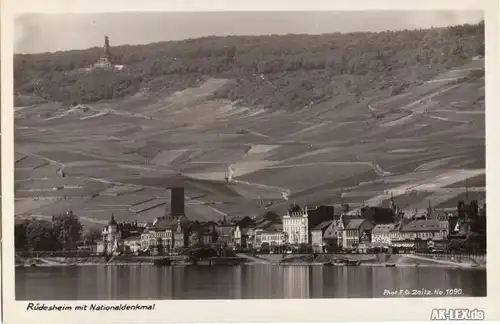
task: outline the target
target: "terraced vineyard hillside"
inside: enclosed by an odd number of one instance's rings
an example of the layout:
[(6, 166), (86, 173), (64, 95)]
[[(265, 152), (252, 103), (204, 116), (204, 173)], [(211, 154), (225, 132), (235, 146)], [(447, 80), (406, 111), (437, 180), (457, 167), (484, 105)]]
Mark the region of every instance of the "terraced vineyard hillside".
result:
[[(168, 205), (168, 187), (182, 184), (186, 189), (186, 208), (189, 218), (202, 220), (264, 213), (265, 209), (283, 213), (289, 204), (351, 203), (385, 204), (392, 193), (403, 208), (426, 208), (430, 201), (435, 206), (452, 208), (465, 193), (464, 180), (469, 177), (469, 198), (483, 199), (485, 195), (485, 144), (484, 61), (478, 58), (473, 45), (459, 53), (451, 52), (446, 64), (421, 61), (405, 66), (393, 65), (398, 77), (380, 67), (371, 87), (368, 79), (375, 68), (366, 64), (358, 72), (338, 74), (321, 67), (279, 76), (279, 72), (264, 70), (256, 75), (242, 69), (237, 76), (232, 68), (223, 73), (199, 72), (196, 82), (169, 87), (175, 80), (175, 75), (165, 74), (165, 89), (133, 92), (105, 100), (89, 100), (81, 104), (67, 101), (49, 90), (54, 79), (43, 79), (44, 87), (38, 94), (44, 103), (17, 107), (15, 112), (16, 168), (16, 214), (19, 218), (28, 216), (47, 217), (71, 208), (87, 225), (99, 226), (108, 220), (112, 211), (118, 220), (151, 220), (164, 214)], [(283, 99), (281, 90), (265, 92), (263, 84), (255, 84), (251, 91), (241, 95), (238, 89), (250, 89), (245, 82), (252, 76), (273, 87), (283, 83), (288, 90), (312, 87), (311, 92), (326, 93), (334, 88), (323, 87), (316, 82), (302, 83), (303, 78), (327, 78), (336, 90), (315, 101), (298, 91), (298, 100)], [(463, 26), (464, 45), (481, 36), (481, 28)], [(441, 29), (413, 32), (423, 39), (442, 33)], [(361, 34), (374, 51), (384, 51), (369, 39), (370, 34)], [(18, 81), (19, 90), (26, 97), (35, 97)], [(399, 39), (400, 48), (415, 41)], [(288, 110), (278, 105), (285, 102), (291, 105)], [(305, 97), (309, 101), (305, 107), (302, 101)], [(358, 57), (359, 62), (372, 62)]]

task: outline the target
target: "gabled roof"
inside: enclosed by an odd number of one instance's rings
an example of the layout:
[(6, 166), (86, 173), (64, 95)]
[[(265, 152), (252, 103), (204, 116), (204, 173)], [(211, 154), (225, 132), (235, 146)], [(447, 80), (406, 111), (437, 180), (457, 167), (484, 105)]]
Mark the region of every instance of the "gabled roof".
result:
[(258, 225), (263, 223), (267, 221), (270, 221), (265, 218), (261, 217), (258, 218), (254, 219), (255, 225), (255, 226), (259, 226)]
[(239, 228), (246, 227), (250, 227), (254, 225), (256, 223), (255, 220), (248, 216), (246, 216), (235, 220), (236, 224), (237, 225), (241, 227)]
[(265, 233), (271, 233), (282, 232), (283, 230), (283, 226), (282, 224), (274, 223), (272, 224), (271, 224), (264, 229), (263, 230), (262, 232)]
[(155, 230), (160, 231), (168, 229), (172, 229), (173, 227), (177, 226), (177, 219), (163, 219), (161, 220), (160, 220), (152, 226), (151, 227), (150, 229), (154, 231)]
[(381, 224), (377, 225), (372, 229), (372, 233), (389, 233), (393, 231), (397, 228), (398, 224), (394, 223), (390, 224)]
[(210, 233), (215, 232), (215, 227), (216, 223), (209, 221), (203, 222), (193, 222), (191, 225), (191, 233)]
[(366, 219), (351, 219), (347, 224), (347, 226), (345, 226), (345, 229), (348, 230), (354, 229), (358, 229), (365, 220)]
[(225, 221), (219, 221), (218, 223), (217, 221), (217, 226), (220, 227), (235, 227), (236, 225), (236, 223), (232, 221), (228, 221), (224, 222)]
[(401, 231), (404, 232), (416, 232), (435, 231), (439, 231), (440, 229), (439, 222), (436, 220), (432, 219), (430, 220), (417, 220), (402, 226)]
[(341, 230), (340, 229), (337, 225), (337, 223), (335, 222), (331, 222), (324, 232), (323, 237), (327, 239), (330, 238), (337, 238), (337, 231)]
[(351, 220), (356, 219), (364, 219), (358, 214), (351, 214), (345, 213), (347, 214), (342, 214), (340, 218), (341, 222), (342, 222), (342, 226), (345, 228)]
[[(175, 230), (177, 227), (179, 221), (178, 218), (174, 217), (170, 217), (166, 218), (162, 218), (152, 225), (150, 229), (153, 230), (163, 230), (170, 229)], [(191, 223), (190, 222), (186, 217), (181, 217), (180, 222), (181, 220), (181, 226)]]
[(329, 220), (331, 221), (326, 221), (322, 222), (314, 227), (310, 230), (317, 231), (319, 230), (324, 231), (332, 224), (333, 220)]
[(256, 229), (266, 229), (272, 225), (277, 223), (270, 220), (266, 220), (262, 222), (261, 222), (254, 227)]
[(427, 219), (431, 219), (444, 220), (448, 219), (448, 213), (447, 213), (443, 210), (432, 210), (430, 214), (430, 215), (427, 216)]

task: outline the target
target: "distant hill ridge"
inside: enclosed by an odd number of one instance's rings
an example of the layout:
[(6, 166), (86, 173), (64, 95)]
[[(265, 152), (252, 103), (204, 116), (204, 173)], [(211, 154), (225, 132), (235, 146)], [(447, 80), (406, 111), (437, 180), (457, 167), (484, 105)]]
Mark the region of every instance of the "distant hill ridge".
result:
[(464, 25), (442, 28), (364, 33), (309, 35), (208, 37), (143, 45), (112, 47), (118, 63), (128, 67), (121, 71), (98, 70), (84, 74), (66, 73), (92, 65), (102, 54), (102, 48), (52, 53), (14, 55), (15, 105), (27, 105), (43, 101), (58, 101), (71, 105), (125, 97), (136, 93), (145, 88), (152, 92), (170, 93), (198, 85), (199, 80), (208, 77), (221, 77), (234, 80), (215, 91), (213, 98), (238, 101), (242, 104), (270, 109), (282, 109), (293, 110), (313, 106), (341, 94), (347, 103), (354, 103), (371, 96), (387, 97), (403, 92), (406, 88), (430, 78), (441, 72), (458, 66), (478, 55), (484, 55), (484, 21), (474, 25)]

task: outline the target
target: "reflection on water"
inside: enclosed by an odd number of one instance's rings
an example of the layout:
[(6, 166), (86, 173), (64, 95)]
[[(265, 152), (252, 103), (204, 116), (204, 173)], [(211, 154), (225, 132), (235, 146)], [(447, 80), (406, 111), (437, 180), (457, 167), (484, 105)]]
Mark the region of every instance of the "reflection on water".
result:
[(464, 270), (441, 268), (428, 268), (347, 267), (289, 266), (257, 265), (229, 267), (161, 267), (145, 266), (98, 266), (39, 268), (16, 268), (16, 300), (66, 300), (147, 299), (227, 299), (290, 298), (362, 298), (383, 297), (384, 290), (414, 289), (461, 288), (466, 296), (486, 296), (486, 270)]

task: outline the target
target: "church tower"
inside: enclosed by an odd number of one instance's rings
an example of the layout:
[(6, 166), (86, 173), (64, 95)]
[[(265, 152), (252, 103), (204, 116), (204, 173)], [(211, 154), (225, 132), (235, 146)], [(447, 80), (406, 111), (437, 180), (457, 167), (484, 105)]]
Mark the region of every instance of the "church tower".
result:
[(108, 232), (112, 234), (116, 234), (117, 230), (117, 225), (118, 225), (116, 221), (115, 220), (114, 215), (112, 212), (110, 221), (108, 223)]
[(395, 202), (392, 191), (391, 194), (391, 199), (389, 203), (389, 206), (390, 208), (396, 216), (399, 214), (399, 209)]
[(171, 188), (171, 206), (170, 215), (173, 217), (177, 218), (181, 218), (185, 216), (184, 188), (182, 187), (175, 187)]

